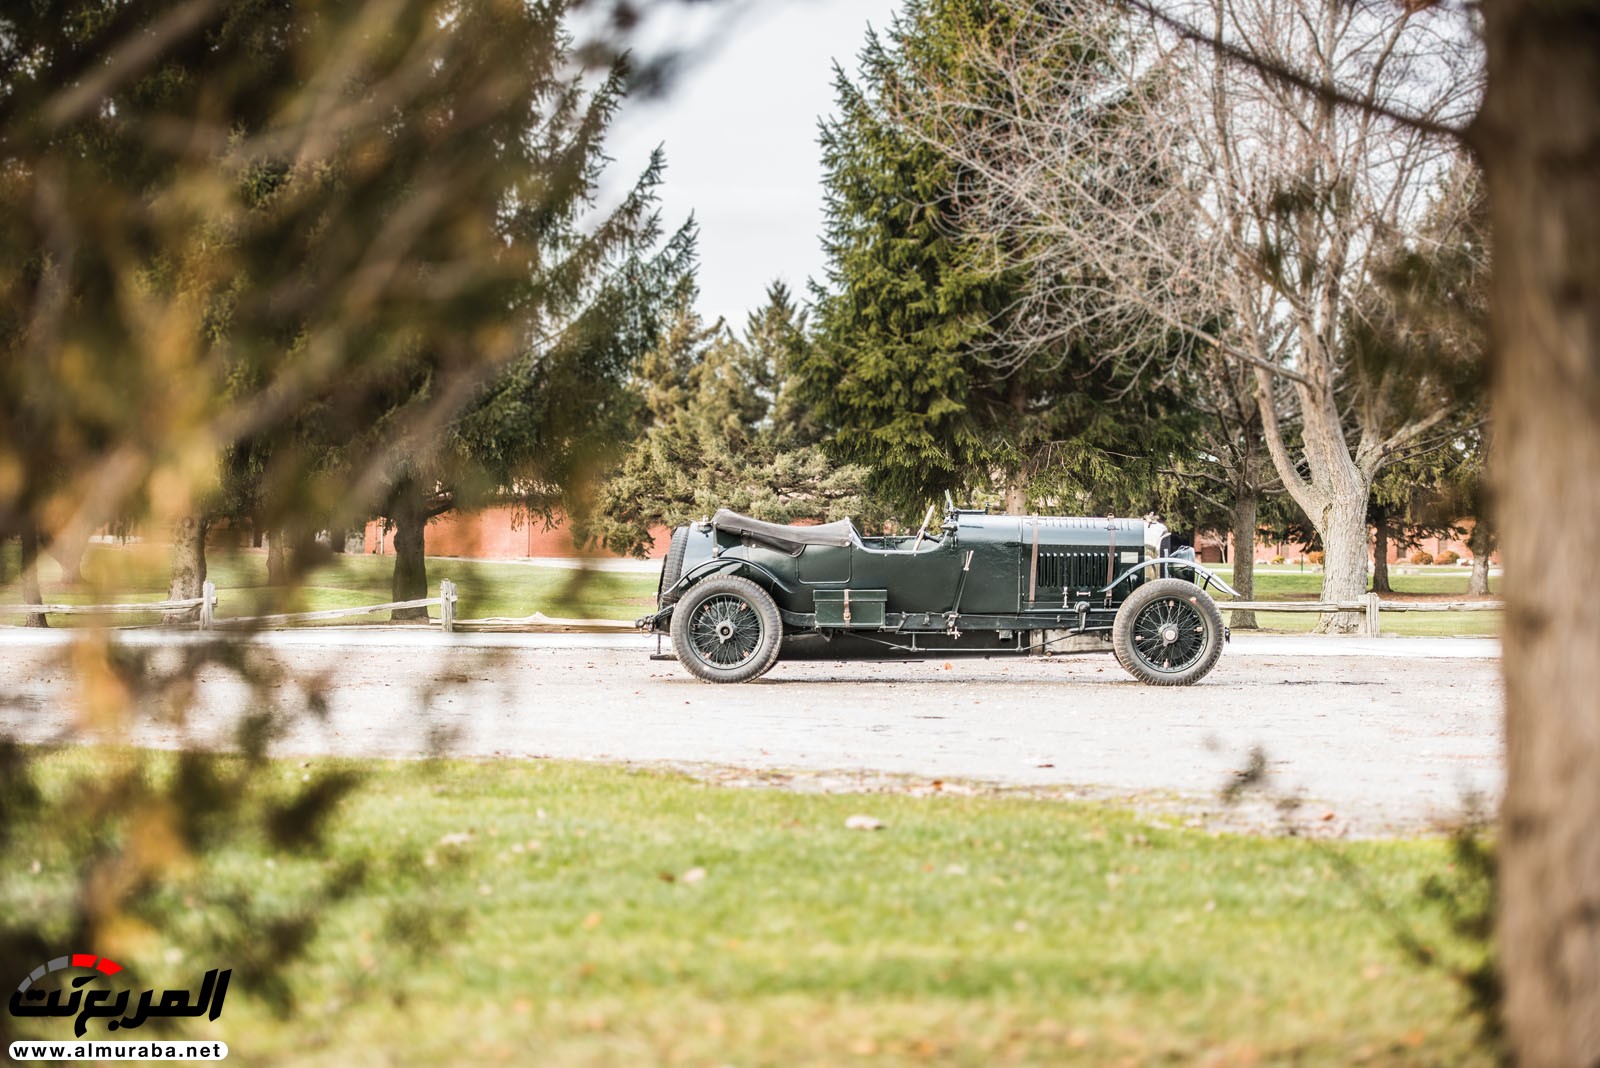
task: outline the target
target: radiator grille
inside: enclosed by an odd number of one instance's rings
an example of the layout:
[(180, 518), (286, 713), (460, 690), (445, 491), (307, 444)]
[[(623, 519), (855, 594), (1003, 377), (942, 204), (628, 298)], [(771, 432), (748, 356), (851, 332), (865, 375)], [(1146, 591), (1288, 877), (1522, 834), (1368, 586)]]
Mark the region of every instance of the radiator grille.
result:
[(1107, 583), (1107, 552), (1103, 550), (1081, 552), (1049, 551), (1041, 549), (1038, 556), (1037, 586), (1041, 589), (1058, 590), (1068, 588), (1101, 588)]

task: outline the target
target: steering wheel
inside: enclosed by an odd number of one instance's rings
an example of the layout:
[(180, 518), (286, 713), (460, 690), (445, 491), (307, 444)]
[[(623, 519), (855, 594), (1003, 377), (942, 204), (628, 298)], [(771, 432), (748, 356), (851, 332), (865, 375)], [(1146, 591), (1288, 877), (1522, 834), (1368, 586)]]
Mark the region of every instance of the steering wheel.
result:
[(915, 552), (924, 538), (936, 510), (936, 505), (930, 505), (914, 542), (912, 551)]

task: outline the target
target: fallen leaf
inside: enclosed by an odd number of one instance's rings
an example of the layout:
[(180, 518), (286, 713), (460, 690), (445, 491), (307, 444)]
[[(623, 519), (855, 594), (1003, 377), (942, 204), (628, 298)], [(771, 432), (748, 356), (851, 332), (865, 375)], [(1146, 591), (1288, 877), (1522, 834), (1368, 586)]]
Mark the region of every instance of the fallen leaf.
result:
[(602, 921), (602, 915), (596, 912), (592, 912), (585, 917), (582, 922), (582, 928), (591, 930), (599, 926)]

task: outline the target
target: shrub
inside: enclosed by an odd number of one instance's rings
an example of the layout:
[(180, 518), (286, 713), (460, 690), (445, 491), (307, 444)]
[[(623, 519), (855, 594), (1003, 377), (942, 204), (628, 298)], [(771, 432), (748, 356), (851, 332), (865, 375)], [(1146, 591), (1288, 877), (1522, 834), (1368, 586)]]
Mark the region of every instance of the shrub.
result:
[(1459, 555), (1455, 552), (1450, 550), (1445, 550), (1438, 554), (1434, 559), (1434, 563), (1440, 565), (1455, 565), (1460, 559)]
[(1307, 554), (1306, 561), (1314, 566), (1322, 566), (1325, 562), (1325, 553), (1321, 551), (1312, 551)]
[(1272, 557), (1271, 562), (1274, 565), (1281, 565), (1285, 563), (1285, 558), (1281, 555), (1276, 555)]
[(1418, 549), (1410, 553), (1408, 559), (1411, 564), (1416, 565), (1428, 565), (1433, 563), (1434, 559), (1432, 555), (1426, 551)]

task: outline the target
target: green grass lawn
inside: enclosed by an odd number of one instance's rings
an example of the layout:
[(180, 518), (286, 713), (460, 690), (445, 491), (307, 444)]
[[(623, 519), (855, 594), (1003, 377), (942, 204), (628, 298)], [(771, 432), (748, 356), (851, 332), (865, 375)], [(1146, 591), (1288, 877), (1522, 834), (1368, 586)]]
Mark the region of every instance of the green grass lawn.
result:
[[(1398, 595), (1454, 595), (1465, 599), (1470, 570), (1463, 567), (1429, 567), (1402, 574), (1391, 571), (1391, 584)], [(1258, 599), (1292, 599), (1300, 594), (1312, 600), (1320, 592), (1323, 572), (1309, 567), (1303, 570), (1286, 567), (1256, 568), (1255, 577)], [(1231, 579), (1232, 565), (1208, 565), (1207, 568)], [(1494, 591), (1498, 596), (1501, 579), (1497, 576), (1491, 580)]]
[[(237, 978), (223, 1018), (209, 1029), (244, 1063), (448, 1065), (465, 1063), (759, 1065), (837, 1064), (1491, 1064), (1446, 977), (1408, 965), (1368, 892), (1435, 946), (1443, 925), (1419, 903), (1422, 881), (1448, 864), (1446, 843), (1428, 840), (1319, 844), (1298, 839), (1215, 836), (1088, 804), (1017, 798), (884, 795), (822, 796), (710, 786), (674, 775), (558, 762), (317, 762), (276, 764), (284, 781), (353, 769), (364, 782), (340, 807), (326, 841), (333, 860), (366, 862), (371, 881), (350, 900), (323, 910), (304, 959), (287, 970), (294, 1013), (281, 1020)], [(182, 931), (230, 924), (233, 892), (288, 902), (330, 865), (236, 841), (183, 870), (172, 896), (177, 935), (132, 925), (103, 947), (148, 982), (170, 973), (186, 951)], [(70, 885), (51, 844), (29, 836), (10, 842), (0, 913), (53, 930), (49, 903)], [(132, 756), (77, 750), (44, 759), (46, 796), (64, 794), (66, 779)], [(845, 829), (855, 812), (884, 821), (878, 832)], [(1366, 892), (1337, 870), (1336, 858), (1358, 867)]]
[[(1384, 612), (1380, 618), (1382, 633), (1403, 636), (1495, 636), (1501, 632), (1503, 612), (1424, 612), (1406, 613)], [(1295, 570), (1286, 567), (1273, 567), (1255, 572), (1255, 600), (1317, 600), (1321, 588), (1322, 573), (1313, 569)], [(1452, 595), (1465, 600), (1470, 569), (1462, 567), (1429, 567), (1418, 573), (1400, 574), (1391, 570), (1391, 585), (1396, 595)], [(1311, 613), (1257, 613), (1257, 624), (1264, 633), (1309, 633), (1320, 617)], [(1232, 565), (1207, 566), (1227, 579), (1231, 578)], [(1501, 579), (1497, 577), (1490, 581), (1495, 594), (1499, 595)]]
[[(434, 558), (428, 561), (429, 592), (436, 595), (441, 578), (455, 581), (461, 598), (457, 613), (461, 618), (520, 617), (539, 611), (551, 616), (632, 620), (652, 608), (658, 575), (651, 573), (580, 572), (510, 563)], [(370, 555), (331, 555), (329, 562), (310, 573), (304, 586), (291, 592), (266, 586), (265, 556), (262, 552), (213, 550), (208, 555), (208, 573), (219, 589), (219, 616), (241, 616), (284, 611), (311, 611), (387, 602), (394, 557)], [(164, 546), (93, 546), (84, 562), (85, 587), (62, 587), (54, 560), (47, 558), (40, 563), (45, 600), (69, 603), (120, 603), (162, 599), (166, 591), (168, 559)], [(1494, 635), (1500, 632), (1501, 612), (1383, 614), (1383, 632), (1401, 635)], [(1263, 600), (1315, 600), (1322, 582), (1319, 572), (1276, 568), (1256, 572), (1256, 598)], [(1431, 568), (1424, 574), (1393, 575), (1392, 582), (1397, 594), (1465, 594), (1466, 568)], [(1315, 614), (1261, 613), (1257, 622), (1267, 632), (1306, 632), (1316, 624)], [(0, 591), (0, 604), (20, 604), (20, 591), (14, 582)], [(16, 576), (16, 546), (9, 544), (5, 574)], [(155, 615), (118, 617), (128, 624), (157, 622)], [(56, 616), (51, 625), (70, 626), (78, 617)], [(356, 618), (354, 622), (382, 622), (385, 614)], [(1227, 578), (1233, 569), (1225, 565), (1214, 569)], [(21, 622), (18, 617), (6, 616), (0, 622)]]

